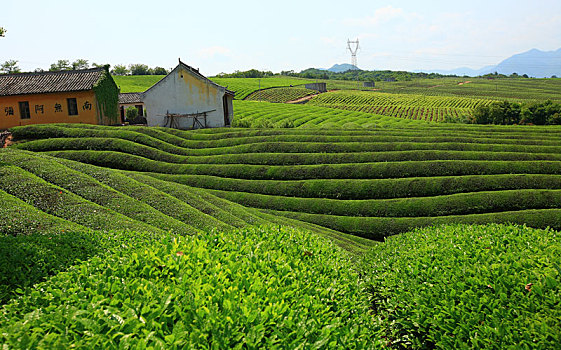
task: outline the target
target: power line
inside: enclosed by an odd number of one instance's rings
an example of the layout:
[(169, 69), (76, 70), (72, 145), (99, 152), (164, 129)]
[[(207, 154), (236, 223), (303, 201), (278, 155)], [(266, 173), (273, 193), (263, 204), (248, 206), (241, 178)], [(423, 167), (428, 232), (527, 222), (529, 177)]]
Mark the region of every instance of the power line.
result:
[[(358, 50), (360, 49), (359, 44), (359, 40), (357, 39), (356, 41), (352, 41), (348, 39), (347, 45), (348, 44), (347, 48), (351, 53), (351, 63), (353, 66), (358, 68), (356, 55)], [(354, 49), (353, 47), (354, 45)]]

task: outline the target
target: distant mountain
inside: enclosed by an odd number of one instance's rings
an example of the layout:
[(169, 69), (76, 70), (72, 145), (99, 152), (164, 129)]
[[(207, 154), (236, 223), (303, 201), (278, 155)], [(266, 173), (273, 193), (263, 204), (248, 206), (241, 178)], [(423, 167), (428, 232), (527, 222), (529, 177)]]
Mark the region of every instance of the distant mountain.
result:
[(360, 70), (359, 68), (353, 65), (349, 64), (336, 64), (331, 67), (332, 68), (326, 69), (321, 69), (337, 73), (345, 72), (349, 70)]
[(497, 65), (493, 66), (489, 66), (476, 70), (468, 68), (460, 68), (452, 70), (430, 70), (433, 72), (443, 74), (448, 74), (473, 76), (477, 76), (497, 72), (501, 74), (510, 75), (514, 73), (521, 75), (526, 74), (531, 77), (542, 78), (547, 77), (551, 77), (552, 75), (561, 76), (561, 48), (556, 51), (542, 51), (537, 49), (533, 49), (526, 52), (514, 55), (504, 60)]

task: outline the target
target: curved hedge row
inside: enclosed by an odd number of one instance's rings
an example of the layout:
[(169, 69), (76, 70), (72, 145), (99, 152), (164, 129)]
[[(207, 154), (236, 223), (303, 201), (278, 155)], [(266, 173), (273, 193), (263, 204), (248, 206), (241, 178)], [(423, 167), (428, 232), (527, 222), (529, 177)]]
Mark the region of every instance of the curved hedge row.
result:
[(391, 179), (376, 179), (372, 180), (356, 179), (334, 179), (283, 181), (234, 179), (200, 175), (179, 175), (154, 173), (148, 175), (167, 181), (172, 181), (195, 187), (228, 191), (246, 192), (269, 195), (312, 198), (326, 198), (346, 200), (381, 199), (446, 195), (457, 193), (499, 190), (538, 189), (561, 189), (561, 175), (525, 174), (481, 175), (452, 176)]
[(533, 153), (477, 151), (437, 150), (417, 150), (372, 152), (328, 153), (269, 153), (271, 152), (222, 154), (206, 156), (201, 155), (189, 157), (171, 153), (130, 141), (116, 138), (104, 138), (86, 137), (84, 138), (57, 138), (36, 140), (15, 145), (16, 148), (37, 152), (73, 150), (90, 150), (113, 151), (131, 154), (154, 160), (172, 163), (201, 164), (240, 164), (263, 165), (295, 165), (357, 163), (420, 160), (561, 160), (561, 155), (554, 153)]
[(61, 187), (56, 186), (20, 168), (13, 166), (0, 167), (0, 189), (20, 199), (46, 213), (97, 230), (103, 229), (112, 230), (139, 230), (143, 232), (164, 233), (161, 229), (128, 217), (113, 210), (87, 200)]
[(382, 240), (386, 237), (412, 230), (417, 227), (450, 224), (456, 223), (471, 224), (506, 223), (526, 225), (533, 227), (549, 227), (554, 230), (561, 230), (561, 209), (540, 209), (536, 210), (525, 210), (478, 214), (442, 216), (438, 217), (359, 217), (341, 216), (282, 211), (267, 210), (270, 214), (280, 215), (303, 221), (309, 222), (343, 232), (357, 235), (374, 240)]
[[(114, 186), (110, 187), (103, 184), (86, 173), (74, 170), (57, 162), (56, 159), (26, 152), (16, 152), (11, 150), (0, 153), (0, 158), (33, 174), (54, 185), (58, 186), (87, 200), (141, 222), (143, 222), (166, 231), (170, 231), (179, 234), (193, 234), (199, 231), (188, 223), (194, 220), (180, 221), (171, 216), (166, 215), (138, 198), (139, 189), (134, 189), (136, 183), (128, 178), (124, 179), (128, 187), (126, 192), (122, 191)], [(196, 217), (196, 212), (191, 211), (191, 216)], [(128, 191), (129, 187), (133, 187), (134, 191)], [(207, 223), (208, 219), (202, 221)]]
[(449, 176), (506, 174), (511, 173), (544, 174), (561, 174), (561, 161), (482, 161), (460, 160), (416, 161), (340, 164), (277, 166), (237, 164), (177, 164), (161, 162), (113, 151), (54, 151), (46, 153), (54, 156), (91, 164), (125, 170), (179, 174), (206, 175), (232, 178), (266, 180), (341, 179), (374, 179), (416, 177)]
[[(223, 129), (184, 131), (159, 128), (133, 127), (120, 129), (96, 126), (33, 126), (15, 129), (17, 135), (31, 139), (52, 136), (50, 140), (43, 139), (20, 143), (18, 147), (84, 163), (117, 169), (147, 173), (150, 177), (136, 173), (127, 175), (151, 188), (161, 197), (195, 204), (195, 210), (211, 212), (236, 226), (274, 220), (272, 216), (264, 217), (255, 208), (307, 214), (373, 218), (415, 218), (496, 214), (507, 211), (554, 209), (561, 207), (557, 190), (561, 190), (561, 129), (454, 126), (437, 127), (425, 125), (414, 128), (345, 131), (292, 129), (288, 130), (257, 130)], [(290, 111), (295, 113), (292, 117), (300, 121), (322, 118), (322, 123), (345, 114), (310, 115), (308, 109), (288, 108), (275, 109), (264, 103), (262, 107), (247, 110), (246, 116), (267, 112), (272, 121), (280, 120)], [(207, 200), (195, 200), (195, 189), (178, 186), (169, 181), (198, 188), (208, 196), (207, 188), (227, 201), (209, 205)], [(135, 198), (143, 189), (127, 191), (124, 174), (110, 176), (121, 177), (119, 191)], [(179, 215), (153, 204), (171, 218)], [(366, 226), (378, 231), (382, 226)], [(147, 194), (142, 200), (151, 204)]]
[(308, 198), (288, 197), (254, 194), (243, 192), (208, 190), (213, 194), (245, 206), (283, 211), (290, 211), (315, 214), (324, 214), (342, 216), (373, 217), (414, 217), (477, 214), (491, 212), (512, 211), (528, 209), (548, 209), (561, 208), (561, 190), (531, 190), (498, 191), (467, 193), (429, 197), (422, 197), (376, 200), (344, 200), (317, 198)]
[(118, 129), (104, 128), (80, 128), (54, 125), (50, 123), (13, 128), (12, 132), (15, 139), (37, 139), (69, 137), (82, 138), (86, 137), (107, 138), (121, 138), (154, 147), (167, 147), (161, 142), (170, 144), (172, 149), (176, 146), (189, 149), (218, 148), (265, 142), (274, 143), (290, 142), (297, 143), (368, 143), (372, 142), (379, 143), (460, 143), (533, 145), (550, 146), (558, 146), (561, 138), (552, 136), (545, 138), (539, 132), (533, 138), (531, 130), (516, 137), (511, 134), (494, 133), (490, 134), (472, 133), (450, 133), (440, 134), (431, 130), (430, 134), (422, 129), (411, 132), (404, 131), (397, 133), (388, 131), (355, 133), (348, 135), (339, 135), (307, 133), (239, 133), (222, 138), (205, 140), (196, 140), (180, 136), (187, 132), (183, 131), (178, 134), (150, 128), (126, 127)]

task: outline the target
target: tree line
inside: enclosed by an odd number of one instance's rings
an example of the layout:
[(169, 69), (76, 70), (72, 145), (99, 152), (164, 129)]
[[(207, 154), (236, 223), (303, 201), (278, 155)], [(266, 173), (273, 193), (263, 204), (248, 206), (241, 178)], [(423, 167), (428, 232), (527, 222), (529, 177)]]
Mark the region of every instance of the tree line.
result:
[(416, 73), (401, 71), (376, 71), (350, 70), (343, 72), (335, 72), (311, 68), (302, 71), (298, 73), (292, 70), (288, 71), (282, 71), (276, 74), (270, 71), (261, 71), (254, 69), (246, 71), (236, 71), (230, 74), (222, 73), (218, 74), (217, 77), (228, 78), (263, 78), (277, 75), (297, 77), (309, 79), (340, 80), (380, 81), (403, 81), (421, 78), (438, 78), (446, 76), (436, 73)]
[[(170, 72), (166, 69), (159, 66), (152, 68), (144, 64), (132, 64), (128, 65), (115, 65), (110, 72), (114, 75), (165, 75)], [(94, 63), (90, 64), (88, 60), (84, 59), (78, 59), (74, 61), (66, 60), (60, 60), (50, 65), (48, 71), (80, 70), (82, 69), (97, 68), (103, 67), (106, 65)], [(0, 65), (0, 73), (10, 74), (22, 72), (18, 64), (18, 60), (8, 60), (1, 64)], [(46, 70), (41, 68), (36, 68), (33, 72), (42, 72)]]
[(495, 102), (488, 106), (478, 106), (473, 113), (473, 122), (477, 124), (486, 124), (509, 125), (519, 124), (534, 125), (561, 125), (561, 104), (548, 101), (542, 102), (533, 102), (522, 104), (515, 102), (504, 101), (500, 102)]

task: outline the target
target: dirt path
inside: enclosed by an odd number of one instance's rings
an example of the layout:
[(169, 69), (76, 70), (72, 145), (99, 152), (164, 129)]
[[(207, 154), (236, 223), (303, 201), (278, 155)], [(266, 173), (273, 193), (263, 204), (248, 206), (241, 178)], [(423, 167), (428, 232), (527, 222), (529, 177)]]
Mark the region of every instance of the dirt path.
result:
[[(319, 95), (323, 92), (319, 92), (317, 93), (303, 97), (298, 99), (285, 102), (285, 103), (292, 104), (302, 104), (306, 103), (314, 97)], [(337, 91), (337, 89), (331, 89), (333, 90), (328, 90), (327, 92)]]
[(302, 104), (306, 103), (314, 97), (320, 94), (321, 93), (317, 93), (315, 94), (310, 95), (294, 100), (288, 101), (285, 103), (292, 104)]

